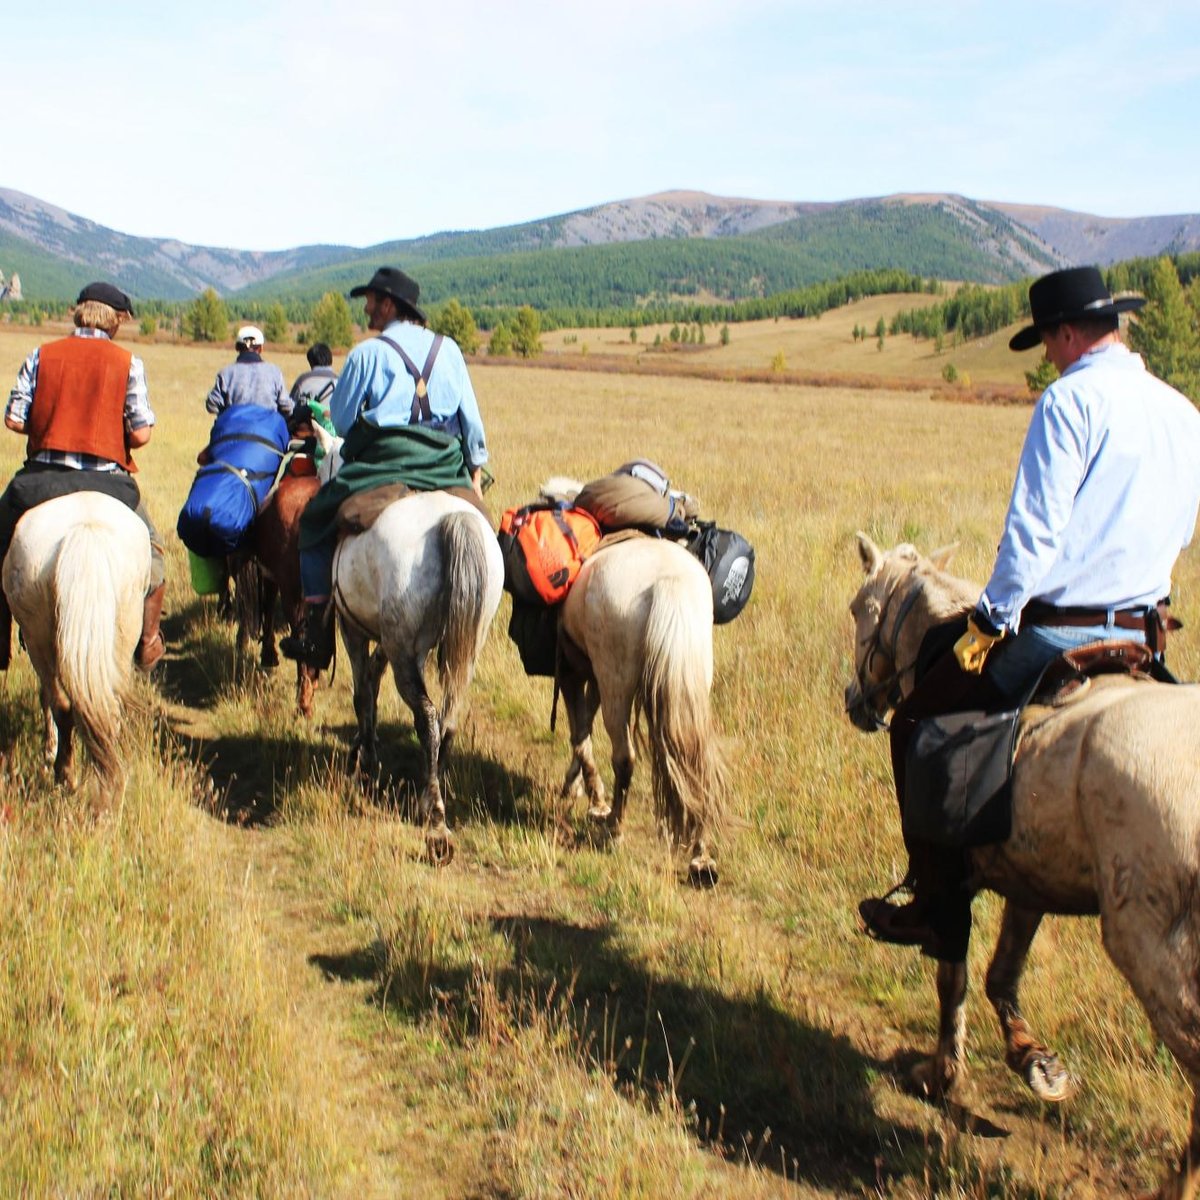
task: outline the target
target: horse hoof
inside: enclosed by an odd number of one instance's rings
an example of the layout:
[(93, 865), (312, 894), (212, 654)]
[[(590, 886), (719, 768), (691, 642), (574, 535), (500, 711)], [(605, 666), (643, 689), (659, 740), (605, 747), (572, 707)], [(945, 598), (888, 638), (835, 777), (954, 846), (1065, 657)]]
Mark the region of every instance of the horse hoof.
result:
[(955, 1083), (955, 1072), (942, 1071), (935, 1073), (935, 1060), (927, 1060), (915, 1064), (910, 1073), (910, 1082), (916, 1094), (931, 1101), (937, 1102), (949, 1098)]
[(1031, 1055), (1022, 1072), (1025, 1082), (1037, 1097), (1044, 1102), (1057, 1103), (1065, 1099), (1071, 1090), (1071, 1076), (1055, 1054), (1046, 1052)]
[(592, 804), (587, 811), (587, 817), (589, 821), (598, 824), (605, 824), (608, 820), (611, 814), (611, 806), (606, 803), (601, 801)]
[(455, 851), (453, 842), (447, 830), (443, 829), (431, 831), (426, 834), (426, 856), (431, 865), (439, 868), (447, 866), (453, 859)]
[(701, 889), (713, 889), (719, 881), (719, 873), (715, 861), (709, 856), (699, 856), (691, 861), (688, 868), (688, 882), (694, 887)]

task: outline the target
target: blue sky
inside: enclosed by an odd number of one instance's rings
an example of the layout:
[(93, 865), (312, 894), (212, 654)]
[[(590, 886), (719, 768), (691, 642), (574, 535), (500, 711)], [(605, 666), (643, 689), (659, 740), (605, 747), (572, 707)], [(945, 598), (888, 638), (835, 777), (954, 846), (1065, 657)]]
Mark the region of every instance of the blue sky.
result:
[(330, 3), (325, 0), (212, 0), (186, 7), (132, 0), (125, 4), (61, 10), (29, 5), (0, 17), (7, 105), (0, 131), (0, 186), (15, 188), (122, 231), (251, 250), (329, 241), (360, 246), (447, 229), (488, 228), (676, 187), (769, 200), (832, 200), (916, 191), (1050, 205), (1112, 217), (1200, 211), (1200, 3), (1151, 0), (1119, 5), (1071, 0), (882, 4), (867, 0), (605, 0), (587, 5), (461, 0)]

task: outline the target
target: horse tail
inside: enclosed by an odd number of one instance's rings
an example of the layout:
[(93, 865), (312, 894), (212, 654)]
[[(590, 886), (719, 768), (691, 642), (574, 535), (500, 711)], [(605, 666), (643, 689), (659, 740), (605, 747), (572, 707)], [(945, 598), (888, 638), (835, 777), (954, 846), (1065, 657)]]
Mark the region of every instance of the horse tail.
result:
[(127, 699), (130, 665), (122, 660), (117, 650), (117, 633), (123, 596), (117, 574), (119, 552), (96, 526), (76, 525), (63, 538), (55, 566), (56, 617), (56, 649), (59, 679), (103, 787), (117, 791), (125, 775), (118, 742), (122, 711)]
[(690, 843), (715, 831), (724, 807), (725, 769), (716, 739), (709, 697), (711, 682), (711, 624), (696, 608), (694, 596), (685, 579), (666, 576), (653, 587), (644, 641), (644, 661), (636, 704), (646, 717), (656, 818), (666, 826), (677, 844)]
[(469, 685), (475, 660), (487, 632), (486, 603), (488, 577), (486, 552), (479, 521), (473, 512), (458, 511), (445, 515), (438, 525), (445, 575), (445, 586), (442, 591), (442, 635), (439, 645), (438, 665), (443, 697), (443, 717), (453, 713)]

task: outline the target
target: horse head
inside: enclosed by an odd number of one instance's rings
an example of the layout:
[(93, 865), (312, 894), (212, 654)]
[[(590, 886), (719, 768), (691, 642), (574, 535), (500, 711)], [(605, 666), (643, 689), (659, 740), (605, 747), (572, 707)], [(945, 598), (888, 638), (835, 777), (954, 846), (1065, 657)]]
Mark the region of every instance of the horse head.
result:
[(865, 578), (849, 607), (855, 622), (854, 677), (845, 690), (845, 709), (856, 727), (869, 732), (886, 727), (885, 716), (912, 686), (917, 650), (930, 625), (970, 604), (974, 587), (943, 572), (956, 547), (944, 547), (924, 558), (911, 543), (903, 543), (888, 551), (881, 550), (868, 535), (860, 531), (856, 537)]

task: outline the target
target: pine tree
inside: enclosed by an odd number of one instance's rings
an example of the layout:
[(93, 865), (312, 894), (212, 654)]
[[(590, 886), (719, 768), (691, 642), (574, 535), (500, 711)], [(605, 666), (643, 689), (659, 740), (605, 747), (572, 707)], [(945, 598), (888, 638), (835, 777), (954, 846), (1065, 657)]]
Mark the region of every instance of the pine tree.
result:
[(1196, 402), (1200, 401), (1200, 315), (1189, 301), (1189, 293), (1185, 293), (1171, 259), (1164, 256), (1157, 261), (1145, 288), (1147, 303), (1130, 325), (1129, 340), (1131, 347), (1142, 355), (1148, 369)]
[(464, 354), (475, 354), (479, 346), (479, 337), (478, 330), (473, 314), (456, 299), (452, 298), (446, 302), (434, 316), (431, 325), (434, 331), (451, 338), (456, 342)]
[(187, 332), (193, 341), (217, 342), (225, 340), (229, 334), (229, 318), (225, 305), (212, 287), (206, 289), (188, 308), (186, 320)]
[(314, 343), (323, 342), (334, 349), (346, 349), (354, 344), (354, 332), (350, 309), (345, 297), (339, 292), (330, 291), (324, 294), (321, 299), (314, 308), (310, 332), (310, 340)]
[(288, 340), (289, 327), (286, 313), (280, 301), (275, 301), (268, 308), (264, 319), (263, 330), (265, 338), (268, 342), (281, 343)]
[(535, 357), (541, 353), (542, 347), (540, 340), (540, 319), (536, 311), (530, 305), (525, 305), (517, 310), (515, 327), (512, 334), (512, 348), (520, 356), (526, 358)]
[(488, 356), (506, 356), (513, 353), (513, 337), (511, 329), (501, 321), (492, 331), (488, 347)]

